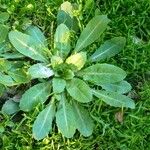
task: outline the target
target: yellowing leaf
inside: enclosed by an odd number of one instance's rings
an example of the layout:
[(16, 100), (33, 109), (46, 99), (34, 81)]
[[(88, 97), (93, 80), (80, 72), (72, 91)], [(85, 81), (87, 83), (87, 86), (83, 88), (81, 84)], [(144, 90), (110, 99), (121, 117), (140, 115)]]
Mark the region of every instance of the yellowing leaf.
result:
[(82, 67), (83, 67), (86, 62), (87, 59), (86, 54), (85, 52), (79, 52), (81, 53), (77, 53), (73, 55), (72, 55), (68, 58), (66, 59), (66, 63), (75, 65), (79, 71)]

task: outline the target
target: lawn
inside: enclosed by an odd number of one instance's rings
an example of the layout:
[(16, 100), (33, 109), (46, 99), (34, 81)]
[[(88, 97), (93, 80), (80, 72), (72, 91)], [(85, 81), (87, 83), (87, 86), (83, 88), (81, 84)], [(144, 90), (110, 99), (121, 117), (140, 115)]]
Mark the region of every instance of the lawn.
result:
[[(89, 107), (89, 111), (95, 123), (93, 134), (88, 137), (83, 137), (77, 132), (73, 138), (68, 139), (62, 136), (55, 125), (53, 128), (53, 132), (49, 134), (49, 136), (39, 141), (32, 138), (32, 125), (37, 115), (39, 110), (37, 109), (28, 113), (21, 112), (16, 115), (10, 116), (0, 113), (0, 149), (9, 150), (51, 150), (120, 150), (150, 150), (150, 72), (150, 45), (149, 41), (150, 35), (150, 1), (148, 0), (95, 0), (95, 2), (91, 0), (70, 0), (69, 2), (75, 3), (79, 6), (79, 10), (76, 12), (79, 20), (79, 25), (80, 29), (77, 35), (79, 35), (81, 30), (86, 26), (89, 21), (96, 14), (102, 15), (106, 14), (111, 21), (109, 24), (109, 29), (101, 37), (93, 46), (95, 48), (102, 42), (110, 38), (118, 36), (122, 36), (126, 38), (126, 46), (120, 53), (106, 61), (106, 62), (117, 66), (123, 69), (127, 72), (127, 76), (126, 80), (132, 85), (132, 90), (128, 94), (135, 102), (136, 106), (135, 109), (119, 108), (110, 106), (98, 101), (94, 101)], [(57, 12), (62, 1), (63, 0), (50, 1), (52, 0), (38, 0), (40, 1), (30, 0), (25, 1), (17, 0), (0, 0), (0, 11), (7, 11), (10, 15), (8, 22), (6, 23), (9, 27), (9, 30), (16, 29), (22, 31), (31, 24), (38, 26), (44, 32), (50, 47), (53, 45), (52, 41), (56, 27)], [(0, 109), (5, 99), (0, 98)]]

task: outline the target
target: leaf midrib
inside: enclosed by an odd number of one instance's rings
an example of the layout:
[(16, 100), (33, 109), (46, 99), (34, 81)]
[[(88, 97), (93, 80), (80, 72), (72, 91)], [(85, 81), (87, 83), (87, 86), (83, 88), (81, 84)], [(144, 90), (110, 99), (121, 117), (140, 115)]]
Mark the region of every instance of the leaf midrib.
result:
[(96, 94), (106, 98), (114, 100), (119, 103), (123, 106), (124, 106), (126, 105), (127, 104), (122, 101), (121, 102), (118, 100), (110, 97), (103, 94), (99, 93), (98, 92), (93, 90), (94, 94), (95, 92)]
[[(96, 56), (94, 56), (92, 57), (92, 60), (97, 59), (100, 56), (108, 52), (111, 49), (118, 46), (116, 45), (111, 46), (111, 47), (102, 52), (103, 52), (98, 55), (95, 54)], [(93, 55), (94, 55), (94, 54)]]
[(78, 52), (83, 45), (94, 32), (97, 27), (103, 22), (104, 18), (93, 28), (93, 30), (91, 32), (80, 45), (77, 49), (75, 48)]

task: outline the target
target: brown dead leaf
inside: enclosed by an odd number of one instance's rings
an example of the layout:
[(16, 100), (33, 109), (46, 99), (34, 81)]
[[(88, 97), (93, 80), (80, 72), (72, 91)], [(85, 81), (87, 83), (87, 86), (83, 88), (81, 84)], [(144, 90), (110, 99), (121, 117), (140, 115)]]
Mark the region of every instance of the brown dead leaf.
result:
[(116, 113), (115, 116), (115, 120), (120, 123), (122, 124), (123, 122), (123, 113), (124, 112), (120, 111)]

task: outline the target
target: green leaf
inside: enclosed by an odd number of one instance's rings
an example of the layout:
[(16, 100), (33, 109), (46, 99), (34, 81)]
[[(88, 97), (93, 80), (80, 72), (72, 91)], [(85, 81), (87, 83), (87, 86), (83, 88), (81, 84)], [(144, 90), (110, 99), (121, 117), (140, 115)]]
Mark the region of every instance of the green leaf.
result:
[(0, 22), (2, 23), (6, 22), (9, 18), (9, 14), (6, 12), (0, 12)]
[(5, 90), (5, 86), (2, 84), (0, 84), (0, 96), (2, 96)]
[(8, 75), (16, 82), (16, 84), (26, 83), (30, 82), (31, 78), (30, 77), (26, 72), (25, 69), (18, 69), (14, 70), (8, 71)]
[(2, 112), (3, 112), (9, 115), (13, 114), (19, 111), (20, 109), (18, 103), (17, 103), (12, 100), (7, 100), (4, 104), (2, 108)]
[(91, 135), (92, 134), (94, 125), (91, 117), (90, 116), (89, 112), (80, 105), (75, 102), (73, 102), (73, 108), (75, 116), (76, 123), (75, 124), (77, 129), (79, 130), (82, 135), (86, 137)]
[(45, 37), (41, 30), (37, 27), (32, 25), (28, 27), (26, 31), (27, 34), (31, 36), (33, 37), (31, 38), (34, 38), (38, 45), (40, 45), (44, 47), (47, 47), (47, 42)]
[(8, 75), (2, 74), (0, 71), (0, 83), (6, 86), (12, 86), (16, 85), (15, 81)]
[(54, 102), (53, 101), (41, 112), (40, 112), (35, 121), (33, 125), (33, 136), (36, 140), (40, 140), (47, 136), (48, 134), (52, 129), (52, 122), (54, 118), (55, 114), (56, 107)]
[(54, 93), (59, 93), (63, 92), (66, 86), (66, 81), (64, 79), (58, 78), (53, 78), (52, 82), (53, 90)]
[(70, 29), (73, 29), (71, 30), (77, 31), (79, 27), (78, 25), (78, 21), (77, 20), (73, 15), (74, 8), (70, 2), (67, 1), (62, 4), (61, 5), (60, 10), (58, 12), (57, 19), (57, 23), (58, 25), (63, 23), (64, 24)]
[(54, 73), (52, 69), (47, 67), (45, 67), (47, 66), (41, 63), (37, 63), (39, 64), (35, 64), (30, 67), (28, 71), (32, 78), (32, 79), (39, 78), (48, 78), (54, 75)]
[(87, 59), (86, 54), (86, 52), (79, 52), (81, 53), (77, 53), (73, 55), (72, 55), (66, 59), (66, 63), (75, 65), (79, 71), (85, 64)]
[(8, 27), (4, 25), (0, 24), (0, 43), (4, 42), (7, 36), (8, 32)]
[(12, 31), (9, 33), (9, 37), (10, 41), (16, 49), (18, 51), (22, 54), (35, 60), (41, 61), (43, 62), (47, 62), (47, 61), (43, 53), (44, 52), (40, 50), (42, 50), (40, 46), (39, 48), (35, 41), (32, 37), (26, 34), (21, 33), (21, 32), (16, 31)]
[(128, 97), (124, 95), (119, 94), (115, 92), (110, 92), (97, 90), (93, 90), (93, 94), (101, 100), (102, 100), (106, 103), (112, 106), (117, 107), (125, 107), (133, 109), (135, 108), (135, 104), (133, 100)]
[(5, 59), (0, 59), (0, 71), (2, 72), (6, 72), (11, 68), (12, 64), (11, 62)]
[(62, 77), (67, 80), (73, 79), (74, 75), (75, 76), (73, 71), (70, 69), (66, 69), (63, 73)]
[(6, 52), (8, 53), (6, 53), (1, 54), (0, 52), (0, 57), (7, 59), (12, 59), (23, 58), (25, 56), (17, 52)]
[(31, 110), (39, 104), (44, 103), (48, 98), (50, 94), (51, 90), (51, 84), (48, 82), (44, 83), (41, 83), (37, 84), (30, 88), (23, 94), (21, 99), (20, 102), (20, 106), (21, 110), (25, 111), (29, 111)]
[(57, 27), (54, 40), (54, 48), (59, 50), (58, 52), (60, 56), (60, 57), (65, 58), (68, 54), (69, 53), (71, 48), (70, 43), (70, 31), (66, 25), (65, 24), (61, 24)]
[(77, 78), (73, 78), (72, 80), (67, 82), (67, 84), (66, 88), (68, 92), (72, 97), (74, 99), (80, 102), (85, 103), (92, 101), (92, 92), (89, 86), (82, 80)]
[(117, 37), (113, 38), (109, 40), (108, 40), (102, 45), (101, 46), (101, 47), (96, 50), (94, 54), (90, 57), (90, 59), (92, 62), (99, 61), (104, 59), (109, 58), (117, 54), (118, 53), (124, 48), (126, 40), (124, 37)]
[(127, 92), (131, 91), (132, 88), (130, 84), (126, 81), (122, 81), (120, 82), (108, 84), (101, 84), (101, 87), (107, 91), (114, 92), (116, 92), (120, 94), (129, 93)]
[(83, 70), (79, 73), (79, 76), (83, 77), (83, 79), (93, 83), (97, 85), (108, 83), (113, 83), (122, 81), (126, 76), (126, 72), (124, 71), (120, 68), (113, 65), (107, 64), (95, 64), (97, 65), (93, 65)]
[(74, 112), (73, 112), (71, 104), (68, 103), (64, 94), (64, 93), (61, 95), (60, 106), (56, 114), (56, 121), (58, 128), (63, 135), (68, 138), (69, 138), (73, 137), (74, 134), (76, 129), (75, 126)]
[(76, 52), (80, 51), (84, 48), (91, 44), (100, 37), (100, 35), (104, 32), (107, 27), (107, 26), (110, 21), (107, 17), (106, 15), (98, 15), (100, 16), (96, 16), (90, 21), (82, 32), (77, 42), (75, 49)]
[(63, 63), (63, 61), (61, 57), (57, 56), (52, 56), (51, 59), (51, 63), (53, 68), (54, 68), (58, 65), (62, 63)]

